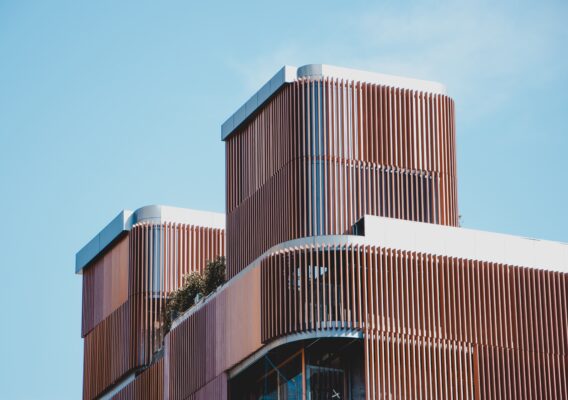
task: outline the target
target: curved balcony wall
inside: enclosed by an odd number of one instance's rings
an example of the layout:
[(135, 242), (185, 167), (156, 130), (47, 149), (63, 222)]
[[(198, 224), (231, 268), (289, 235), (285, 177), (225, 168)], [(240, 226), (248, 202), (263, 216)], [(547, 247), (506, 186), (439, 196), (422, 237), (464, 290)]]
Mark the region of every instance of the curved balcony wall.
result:
[(568, 311), (568, 274), (500, 263), (383, 247), (368, 242), (373, 240), (355, 235), (295, 240), (272, 248), (178, 323), (166, 338), (166, 390), (168, 399), (184, 399), (200, 390), (263, 347), (286, 337), (308, 332), (317, 332), (319, 337), (334, 337), (347, 331), (360, 331), (364, 339), (365, 390), (367, 398), (441, 398), (474, 399), (483, 394), (483, 398), (564, 398), (568, 393), (568, 336), (564, 322)]
[[(475, 393), (486, 393), (488, 398), (504, 398), (516, 392), (515, 398), (527, 398), (537, 393), (537, 398), (561, 398), (565, 395), (568, 372), (568, 337), (565, 324), (559, 323), (567, 314), (568, 274), (518, 267), (502, 264), (362, 245), (345, 244), (309, 246), (281, 250), (261, 261), (262, 281), (262, 342), (298, 332), (320, 330), (354, 329), (363, 331), (365, 338), (365, 358), (368, 398), (415, 398), (419, 397), (473, 399)], [(544, 367), (549, 373), (540, 373)]]

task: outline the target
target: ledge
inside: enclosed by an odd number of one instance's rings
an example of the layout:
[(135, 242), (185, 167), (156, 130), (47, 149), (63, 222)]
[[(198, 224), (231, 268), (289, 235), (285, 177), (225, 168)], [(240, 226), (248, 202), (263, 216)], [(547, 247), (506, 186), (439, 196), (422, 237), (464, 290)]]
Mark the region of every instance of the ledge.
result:
[(528, 238), (499, 233), (396, 219), (365, 215), (364, 220), (364, 234), (365, 238), (384, 247), (458, 258), (498, 263), (519, 267), (524, 267), (566, 273), (568, 272), (568, 243)]

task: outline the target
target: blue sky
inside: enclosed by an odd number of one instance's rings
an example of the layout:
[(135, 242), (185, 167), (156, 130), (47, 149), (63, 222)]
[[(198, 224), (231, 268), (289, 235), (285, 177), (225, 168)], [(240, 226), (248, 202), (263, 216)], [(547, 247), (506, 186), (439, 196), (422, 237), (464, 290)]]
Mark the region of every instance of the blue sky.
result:
[(269, 2), (113, 1), (0, 1), (0, 206), (3, 222), (0, 238), (2, 285), (0, 292), (0, 397), (10, 399), (75, 399), (81, 397), (82, 343), (80, 336), (81, 277), (74, 275), (74, 253), (122, 209), (156, 203), (217, 211), (224, 211), (224, 155), (219, 125), (283, 64), (327, 63), (444, 82), (456, 102), (458, 143), (459, 207), (466, 227), (568, 242), (568, 125), (565, 118), (568, 112), (568, 6), (566, 2), (388, 2)]

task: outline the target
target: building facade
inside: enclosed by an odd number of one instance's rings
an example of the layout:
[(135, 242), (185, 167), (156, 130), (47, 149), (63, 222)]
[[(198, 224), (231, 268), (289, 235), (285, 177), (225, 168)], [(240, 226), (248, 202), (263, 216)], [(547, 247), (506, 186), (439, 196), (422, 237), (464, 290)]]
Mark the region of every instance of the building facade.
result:
[[(123, 212), (77, 254), (77, 271), (83, 275), (84, 398), (147, 399), (556, 399), (568, 398), (568, 245), (459, 228), (454, 104), (441, 84), (322, 65), (283, 68), (221, 126), (226, 148), (226, 215), (156, 206)], [(207, 261), (226, 254), (228, 282), (174, 320), (168, 333), (164, 328), (164, 304), (169, 294), (180, 286), (186, 273), (203, 270)]]

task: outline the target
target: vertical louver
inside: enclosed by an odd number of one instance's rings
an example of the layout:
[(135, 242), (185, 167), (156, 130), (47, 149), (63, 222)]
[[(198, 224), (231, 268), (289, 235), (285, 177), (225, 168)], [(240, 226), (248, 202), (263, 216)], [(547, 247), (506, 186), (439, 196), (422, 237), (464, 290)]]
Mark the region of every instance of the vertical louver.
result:
[[(225, 235), (222, 229), (171, 223), (158, 224), (142, 223), (133, 226), (129, 234), (122, 239), (84, 271), (84, 297), (83, 313), (84, 327), (90, 328), (85, 336), (84, 351), (84, 399), (94, 399), (133, 370), (143, 368), (150, 363), (154, 354), (163, 346), (163, 314), (166, 296), (181, 285), (183, 276), (194, 271), (203, 271), (208, 261), (224, 254)], [(119, 299), (123, 303), (115, 306)], [(105, 316), (107, 310), (114, 310)]]
[(266, 250), (278, 243), (301, 237), (346, 233), (365, 214), (392, 217), (454, 226), (458, 224), (455, 149), (454, 104), (447, 96), (358, 82), (331, 79), (297, 81), (286, 86), (248, 122), (226, 140), (228, 265), (229, 276), (234, 275)]
[(265, 342), (293, 333), (321, 330), (361, 330), (365, 338), (365, 360), (368, 398), (407, 398), (458, 399), (503, 398), (559, 399), (568, 397), (568, 274), (505, 265), (367, 246), (348, 245), (344, 246), (310, 246), (278, 252), (262, 261), (262, 337)]

